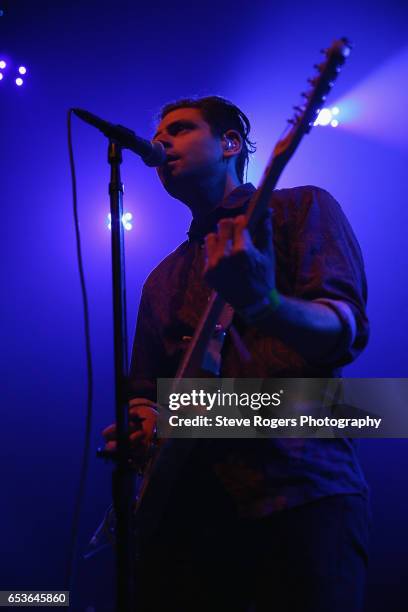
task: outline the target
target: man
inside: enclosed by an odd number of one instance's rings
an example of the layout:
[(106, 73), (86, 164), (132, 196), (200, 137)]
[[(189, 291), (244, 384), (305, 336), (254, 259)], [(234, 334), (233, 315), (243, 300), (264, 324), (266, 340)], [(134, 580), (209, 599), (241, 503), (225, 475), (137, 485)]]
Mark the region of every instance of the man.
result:
[[(168, 160), (157, 172), (167, 193), (189, 206), (193, 217), (187, 240), (164, 259), (145, 281), (140, 305), (130, 375), (132, 390), (129, 415), (135, 420), (129, 437), (136, 450), (150, 447), (155, 424), (156, 378), (172, 377), (214, 287), (235, 310), (234, 325), (252, 358), (244, 360), (229, 333), (222, 350), (221, 376), (242, 378), (323, 377), (340, 376), (341, 367), (354, 360), (368, 342), (368, 322), (365, 314), (366, 284), (361, 252), (353, 233), (337, 202), (325, 191), (311, 186), (276, 191), (270, 201), (271, 214), (262, 221), (253, 242), (245, 227), (245, 210), (255, 188), (242, 180), (251, 147), (249, 120), (235, 105), (219, 97), (182, 100), (163, 108), (154, 139), (164, 144)], [(141, 579), (139, 606), (142, 611), (173, 610), (179, 612), (218, 610), (236, 612), (277, 610), (311, 612), (361, 611), (367, 556), (367, 488), (358, 463), (353, 442), (347, 439), (291, 439), (199, 441), (178, 479), (156, 535), (139, 568)], [(108, 449), (115, 448), (115, 431), (113, 425), (104, 431)]]

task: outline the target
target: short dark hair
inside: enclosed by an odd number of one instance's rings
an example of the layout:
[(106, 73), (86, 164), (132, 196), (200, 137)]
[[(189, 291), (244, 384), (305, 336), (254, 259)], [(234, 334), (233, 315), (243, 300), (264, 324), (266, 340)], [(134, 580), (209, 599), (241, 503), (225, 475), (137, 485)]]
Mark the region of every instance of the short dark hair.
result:
[(219, 96), (206, 96), (208, 97), (188, 98), (180, 99), (167, 104), (160, 110), (158, 118), (161, 120), (169, 113), (180, 108), (196, 108), (201, 111), (204, 119), (210, 126), (213, 133), (218, 136), (222, 136), (227, 130), (234, 129), (241, 135), (243, 143), (242, 150), (237, 158), (236, 169), (239, 180), (243, 182), (245, 169), (248, 165), (249, 155), (255, 152), (256, 148), (255, 143), (249, 139), (249, 134), (251, 127), (249, 119), (238, 107), (228, 100)]

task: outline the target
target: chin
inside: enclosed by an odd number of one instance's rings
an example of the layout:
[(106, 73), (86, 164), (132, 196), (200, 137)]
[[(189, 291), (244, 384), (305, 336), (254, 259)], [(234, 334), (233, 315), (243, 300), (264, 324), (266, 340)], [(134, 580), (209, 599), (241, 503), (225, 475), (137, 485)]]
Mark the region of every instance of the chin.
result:
[(195, 191), (194, 186), (197, 181), (191, 180), (191, 176), (183, 174), (173, 176), (169, 177), (160, 177), (163, 186), (167, 193), (174, 198), (185, 203), (190, 199), (192, 191)]
[(165, 169), (160, 169), (158, 173), (161, 181), (164, 187), (168, 191), (174, 188), (176, 189), (181, 187), (182, 185), (190, 182), (194, 182), (194, 173), (179, 169), (180, 168), (167, 168)]

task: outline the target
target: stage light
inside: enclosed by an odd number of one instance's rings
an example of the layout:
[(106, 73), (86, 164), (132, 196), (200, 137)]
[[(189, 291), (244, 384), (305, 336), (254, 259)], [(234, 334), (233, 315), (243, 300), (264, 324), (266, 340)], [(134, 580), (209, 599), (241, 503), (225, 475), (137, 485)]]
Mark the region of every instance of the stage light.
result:
[(326, 126), (331, 125), (332, 127), (336, 127), (339, 125), (339, 121), (337, 119), (333, 119), (334, 116), (338, 116), (340, 112), (340, 108), (336, 106), (332, 108), (324, 108), (319, 111), (317, 118), (314, 123), (314, 126)]
[(126, 230), (131, 230), (133, 226), (131, 222), (131, 221), (133, 217), (131, 213), (127, 212), (126, 214), (125, 212), (122, 218), (122, 222)]
[[(131, 221), (133, 217), (132, 213), (127, 212), (122, 215), (122, 224), (124, 228), (124, 229), (128, 231), (132, 229), (133, 225), (130, 221)], [(107, 217), (107, 227), (110, 231), (111, 229), (111, 214), (109, 213)]]
[(11, 83), (14, 81), (15, 86), (19, 87), (23, 86), (26, 79), (21, 77), (27, 74), (28, 70), (26, 66), (19, 64), (14, 63), (10, 58), (5, 59), (5, 57), (0, 57), (0, 81), (4, 81), (4, 85), (2, 82), (2, 88), (9, 84), (9, 82), (12, 87)]
[(332, 118), (332, 114), (329, 108), (324, 108), (322, 109), (321, 109), (316, 120), (314, 124), (316, 126), (318, 125), (325, 126), (329, 124)]

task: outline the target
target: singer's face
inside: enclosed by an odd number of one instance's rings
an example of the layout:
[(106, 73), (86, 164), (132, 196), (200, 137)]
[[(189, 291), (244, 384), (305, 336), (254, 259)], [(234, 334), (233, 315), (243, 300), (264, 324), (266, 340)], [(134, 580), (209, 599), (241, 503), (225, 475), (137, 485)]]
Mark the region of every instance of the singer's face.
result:
[(153, 139), (161, 142), (164, 146), (169, 160), (162, 166), (158, 168), (158, 175), (166, 190), (176, 198), (187, 186), (199, 185), (204, 188), (206, 183), (226, 171), (223, 161), (223, 149), (220, 137), (213, 134), (209, 125), (203, 118), (200, 110), (195, 108), (179, 108), (166, 115), (160, 123)]

